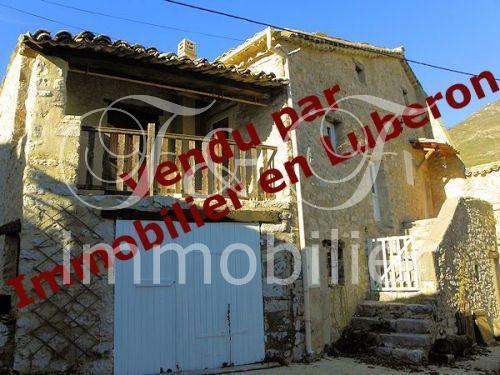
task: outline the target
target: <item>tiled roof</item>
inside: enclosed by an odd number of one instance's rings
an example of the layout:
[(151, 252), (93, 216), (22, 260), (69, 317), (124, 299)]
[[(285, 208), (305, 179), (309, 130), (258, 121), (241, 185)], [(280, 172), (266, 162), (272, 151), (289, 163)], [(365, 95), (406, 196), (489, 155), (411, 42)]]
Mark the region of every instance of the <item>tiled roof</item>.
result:
[(312, 47), (324, 50), (332, 50), (336, 48), (345, 48), (353, 50), (355, 52), (368, 53), (393, 56), (402, 57), (404, 53), (404, 49), (402, 47), (390, 48), (381, 47), (366, 43), (349, 41), (344, 39), (333, 37), (320, 33), (307, 33), (303, 31), (296, 30), (288, 31), (279, 30), (270, 28), (257, 33), (240, 45), (227, 51), (216, 59), (222, 61), (236, 51), (240, 50), (243, 47), (255, 42), (255, 40), (265, 35), (268, 30), (272, 33), (273, 37), (278, 40), (283, 40), (293, 42), (297, 44), (306, 44)]
[(485, 164), (484, 164), (468, 168), (467, 167), (466, 174), (467, 177), (478, 176), (480, 175), (483, 176), (490, 173), (500, 171), (500, 161), (499, 161), (491, 163)]
[(145, 47), (139, 44), (131, 44), (122, 40), (113, 41), (110, 37), (103, 35), (96, 35), (89, 31), (85, 31), (75, 35), (65, 31), (60, 31), (52, 36), (47, 30), (39, 30), (35, 32), (23, 35), (22, 39), (24, 43), (31, 44), (40, 49), (53, 48), (66, 48), (78, 50), (85, 50), (125, 59), (131, 59), (155, 65), (170, 67), (221, 77), (235, 81), (270, 87), (285, 85), (286, 81), (278, 78), (272, 73), (256, 73), (246, 69), (242, 69), (219, 62), (210, 62), (206, 59), (201, 58), (193, 60), (187, 57), (180, 57), (173, 53), (160, 52), (154, 47)]
[(392, 48), (394, 49), (376, 46), (367, 43), (359, 42), (354, 42), (339, 38), (333, 37), (323, 34), (312, 34), (301, 32), (281, 32), (281, 39), (299, 42), (305, 42), (314, 44), (318, 47), (335, 47), (355, 49), (359, 51), (375, 53), (394, 56), (402, 56), (404, 52), (403, 47)]

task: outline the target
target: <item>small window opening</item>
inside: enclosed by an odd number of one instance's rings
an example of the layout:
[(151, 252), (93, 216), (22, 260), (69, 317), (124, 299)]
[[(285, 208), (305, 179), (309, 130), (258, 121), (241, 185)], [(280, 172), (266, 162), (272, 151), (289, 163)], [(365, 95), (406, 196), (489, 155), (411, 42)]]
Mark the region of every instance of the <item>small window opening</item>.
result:
[(332, 148), (335, 153), (339, 153), (338, 150), (340, 143), (339, 141), (340, 129), (342, 122), (338, 120), (330, 120), (332, 121), (328, 121), (327, 130), (327, 134)]
[(11, 311), (11, 296), (9, 295), (4, 294), (0, 294), (0, 315), (5, 315), (10, 313)]
[(409, 105), (409, 102), (408, 93), (405, 88), (402, 88), (403, 100), (405, 105)]
[(358, 79), (361, 83), (366, 84), (366, 79), (364, 66), (360, 63), (359, 62), (355, 62), (355, 69)]
[(327, 257), (328, 277), (330, 286), (341, 285), (345, 285), (345, 275), (344, 256), (345, 242), (341, 240), (335, 241), (327, 240), (323, 240), (323, 246), (327, 248)]
[(474, 264), (474, 266), (475, 280), (478, 282), (480, 279), (480, 275), (479, 268), (478, 264)]
[(4, 240), (4, 249), (3, 262), (4, 266), (3, 271), (3, 275), (4, 279), (8, 279), (19, 275), (19, 267), (20, 245), (20, 237), (18, 233), (13, 233), (11, 234), (6, 234)]
[[(373, 211), (375, 221), (380, 222), (382, 217), (381, 213), (381, 209), (379, 189), (377, 182), (377, 173), (373, 164), (369, 164), (369, 171), (371, 187), (372, 200), (373, 204), (373, 208), (374, 212)], [(381, 168), (381, 166), (378, 167)]]

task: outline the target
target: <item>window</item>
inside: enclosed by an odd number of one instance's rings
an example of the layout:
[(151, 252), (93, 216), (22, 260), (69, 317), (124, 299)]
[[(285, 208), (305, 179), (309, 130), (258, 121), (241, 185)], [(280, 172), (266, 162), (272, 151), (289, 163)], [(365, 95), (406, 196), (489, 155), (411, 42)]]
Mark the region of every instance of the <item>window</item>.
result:
[(11, 310), (11, 296), (9, 295), (4, 294), (0, 294), (0, 315), (2, 315), (9, 314)]
[(327, 132), (330, 143), (332, 148), (334, 152), (338, 153), (338, 147), (336, 131), (335, 126), (332, 125), (327, 127)]
[(475, 275), (475, 279), (478, 283), (480, 280), (480, 276), (479, 267), (477, 263), (475, 264), (474, 265), (474, 271)]
[[(374, 213), (374, 217), (375, 221), (380, 222), (381, 220), (381, 214), (380, 197), (379, 190), (377, 182), (377, 172), (375, 168), (374, 164), (370, 163), (368, 168), (369, 168), (370, 181), (371, 185), (371, 190), (373, 205)], [(381, 165), (378, 167), (381, 168)]]
[(4, 237), (4, 243), (3, 266), (3, 275), (4, 279), (8, 279), (19, 275), (19, 269), (20, 241), (20, 237), (18, 233), (13, 233), (11, 234), (6, 234)]
[(366, 79), (364, 67), (360, 62), (355, 61), (355, 71), (358, 79), (361, 83), (366, 84)]
[(405, 105), (408, 105), (409, 103), (408, 93), (405, 88), (402, 88), (403, 100)]
[(327, 134), (333, 150), (334, 152), (339, 153), (338, 148), (341, 144), (340, 139), (340, 132), (342, 123), (340, 120), (334, 119), (330, 119), (326, 118), (327, 124), (326, 130), (327, 128)]
[(327, 248), (327, 257), (328, 277), (330, 286), (341, 285), (345, 285), (345, 277), (344, 254), (345, 245), (344, 241), (340, 240), (332, 242), (331, 240), (323, 240), (323, 246)]

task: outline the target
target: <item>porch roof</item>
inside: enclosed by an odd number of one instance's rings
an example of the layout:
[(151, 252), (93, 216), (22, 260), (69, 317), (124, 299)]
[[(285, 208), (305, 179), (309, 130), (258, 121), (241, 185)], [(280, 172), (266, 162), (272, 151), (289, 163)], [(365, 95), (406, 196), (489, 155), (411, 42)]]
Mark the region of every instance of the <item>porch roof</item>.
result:
[(431, 151), (429, 150), (435, 151), (445, 156), (450, 155), (455, 155), (460, 152), (448, 143), (442, 142), (435, 139), (425, 138), (417, 138), (419, 139), (411, 140), (410, 142), (414, 148), (421, 149), (424, 151)]
[[(116, 74), (139, 75), (139, 69), (143, 69), (144, 77), (152, 77), (160, 83), (175, 85), (181, 88), (205, 91), (210, 96), (216, 96), (239, 99), (254, 104), (266, 104), (273, 97), (272, 93), (287, 84), (286, 80), (278, 78), (272, 73), (261, 72), (257, 73), (220, 62), (210, 62), (206, 59), (200, 58), (193, 60), (187, 57), (180, 57), (174, 53), (159, 52), (155, 47), (146, 47), (139, 44), (131, 44), (123, 40), (113, 41), (110, 37), (103, 35), (96, 35), (89, 31), (73, 35), (67, 31), (60, 31), (53, 35), (45, 30), (39, 30), (33, 33), (28, 33), (21, 36), (21, 42), (33, 49), (47, 55), (52, 55), (60, 57), (69, 62), (70, 68), (79, 68), (84, 72), (90, 73), (94, 72)], [(151, 70), (156, 70), (159, 74), (151, 76)], [(117, 62), (123, 64), (124, 66), (117, 65)], [(149, 68), (149, 75), (145, 72)]]

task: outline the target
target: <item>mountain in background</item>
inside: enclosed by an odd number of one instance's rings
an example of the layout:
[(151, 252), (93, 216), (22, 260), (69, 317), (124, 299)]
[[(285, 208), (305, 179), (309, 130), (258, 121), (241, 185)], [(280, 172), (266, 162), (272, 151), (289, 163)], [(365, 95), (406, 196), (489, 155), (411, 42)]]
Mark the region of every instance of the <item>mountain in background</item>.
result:
[(459, 150), (466, 167), (470, 167), (491, 162), (500, 161), (500, 101), (496, 101), (482, 108), (457, 125), (447, 131), (448, 132), (454, 145)]

